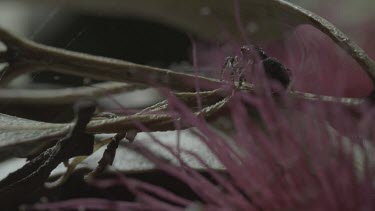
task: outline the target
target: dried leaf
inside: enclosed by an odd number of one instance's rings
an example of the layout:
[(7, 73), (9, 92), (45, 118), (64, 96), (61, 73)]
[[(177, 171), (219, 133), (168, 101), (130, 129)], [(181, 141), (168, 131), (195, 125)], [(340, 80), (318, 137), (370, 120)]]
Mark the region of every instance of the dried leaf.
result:
[(10, 155), (15, 155), (22, 156), (27, 155), (30, 151), (30, 147), (35, 147), (34, 143), (37, 141), (48, 141), (55, 140), (59, 138), (64, 137), (68, 132), (72, 124), (56, 124), (40, 122), (16, 117), (4, 114), (0, 114), (0, 145), (1, 157), (6, 157)]
[[(33, 153), (40, 146), (44, 143), (61, 138), (67, 135), (73, 123), (61, 124), (56, 124), (34, 121), (7, 115), (0, 113), (0, 147), (1, 157), (18, 156), (26, 156)], [(154, 111), (167, 111), (167, 101), (157, 104), (162, 109), (158, 110), (156, 106), (152, 106), (139, 113), (131, 115), (114, 118), (95, 120), (90, 121), (86, 128), (87, 132), (94, 134), (103, 133), (121, 133), (133, 129), (138, 129), (134, 123), (139, 122), (148, 127), (154, 131), (173, 130), (173, 117), (167, 114), (155, 114)], [(223, 108), (226, 104), (229, 98), (229, 96), (213, 104), (209, 104), (200, 111), (195, 113), (198, 115), (204, 115), (205, 117), (209, 117)], [(207, 102), (211, 103), (212, 98), (217, 99), (216, 91), (202, 93), (202, 101), (205, 106)], [(178, 98), (184, 102), (188, 102), (191, 97), (192, 93), (177, 93)]]
[[(0, 181), (0, 197), (4, 200), (1, 200), (0, 205), (6, 209), (14, 206), (24, 201), (25, 198), (34, 191), (42, 186), (46, 181), (53, 170), (61, 163), (73, 157), (92, 154), (94, 143), (94, 135), (85, 133), (85, 129), (87, 124), (94, 114), (96, 107), (95, 102), (90, 100), (82, 100), (74, 104), (75, 120), (67, 135), (58, 141), (55, 146), (49, 148), (27, 163), (21, 168), (9, 174), (7, 177)], [(27, 193), (20, 197), (15, 198), (15, 196), (19, 196), (20, 191)]]

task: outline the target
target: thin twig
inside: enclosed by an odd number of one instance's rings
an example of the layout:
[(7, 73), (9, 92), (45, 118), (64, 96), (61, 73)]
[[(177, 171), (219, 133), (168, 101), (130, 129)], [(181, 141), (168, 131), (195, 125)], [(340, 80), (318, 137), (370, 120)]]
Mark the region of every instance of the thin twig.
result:
[(355, 98), (339, 97), (327, 96), (314, 94), (310, 93), (296, 91), (292, 91), (288, 93), (290, 94), (290, 96), (300, 99), (302, 99), (312, 101), (317, 101), (329, 103), (333, 103), (340, 104), (348, 106), (357, 106), (362, 104), (367, 101), (365, 98)]
[(94, 178), (98, 175), (104, 172), (107, 167), (107, 166), (112, 165), (115, 158), (117, 149), (119, 145), (120, 141), (126, 137), (126, 133), (119, 133), (112, 137), (112, 138), (111, 142), (108, 144), (106, 149), (103, 153), (102, 157), (98, 163), (98, 166), (91, 172), (86, 176), (86, 179)]
[[(67, 88), (59, 89), (45, 89), (41, 90), (19, 89), (0, 89), (0, 102), (10, 104), (47, 104), (51, 105), (72, 103), (83, 97), (100, 97), (118, 93), (137, 90), (146, 88), (147, 87), (137, 84), (128, 84), (113, 82), (105, 82), (100, 84), (96, 84), (90, 87)], [(363, 98), (355, 98), (339, 97), (327, 96), (304, 92), (294, 91), (289, 91), (288, 94), (292, 97), (312, 101), (318, 101), (341, 104), (349, 106), (358, 106), (367, 100)], [(178, 92), (174, 94), (188, 105), (194, 105), (197, 94), (196, 92)], [(221, 89), (216, 89), (218, 90), (200, 92), (201, 98), (210, 98), (211, 103), (220, 98)], [(164, 103), (166, 107), (166, 102), (161, 102), (152, 106), (158, 108), (160, 103)], [(244, 91), (252, 91), (250, 88)], [(151, 107), (147, 109), (153, 109)]]
[(75, 88), (51, 89), (36, 90), (24, 89), (0, 89), (0, 102), (10, 104), (49, 104), (47, 105), (66, 104), (75, 102), (79, 99), (85, 97), (99, 97), (128, 91), (132, 91), (140, 89), (147, 88), (145, 86), (137, 84), (127, 84), (115, 82), (103, 82), (92, 86), (88, 86)]

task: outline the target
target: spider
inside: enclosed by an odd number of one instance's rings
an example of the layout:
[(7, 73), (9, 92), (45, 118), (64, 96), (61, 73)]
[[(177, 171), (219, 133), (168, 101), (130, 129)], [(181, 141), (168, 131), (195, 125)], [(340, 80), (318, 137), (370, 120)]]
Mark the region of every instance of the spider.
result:
[(238, 78), (238, 86), (241, 86), (245, 80), (244, 71), (249, 65), (254, 65), (255, 61), (254, 50), (258, 54), (260, 61), (262, 64), (267, 77), (272, 80), (278, 81), (285, 89), (289, 86), (290, 82), (291, 71), (284, 65), (280, 61), (273, 57), (268, 56), (264, 50), (257, 46), (253, 45), (246, 45), (241, 47), (241, 57), (235, 56), (231, 56), (226, 58), (221, 73), (222, 80), (225, 72), (229, 71), (231, 79), (234, 81), (236, 75)]

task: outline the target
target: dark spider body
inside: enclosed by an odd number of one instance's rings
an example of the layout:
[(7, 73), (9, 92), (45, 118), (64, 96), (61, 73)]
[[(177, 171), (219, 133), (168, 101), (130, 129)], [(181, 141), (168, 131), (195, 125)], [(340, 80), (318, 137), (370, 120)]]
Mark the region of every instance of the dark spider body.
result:
[(285, 89), (289, 86), (290, 82), (291, 71), (284, 65), (278, 60), (276, 58), (268, 56), (263, 49), (262, 49), (257, 46), (244, 46), (242, 47), (241, 48), (241, 52), (243, 56), (247, 56), (251, 55), (251, 49), (254, 49), (258, 54), (259, 58), (260, 58), (264, 68), (267, 77), (270, 79), (278, 81)]

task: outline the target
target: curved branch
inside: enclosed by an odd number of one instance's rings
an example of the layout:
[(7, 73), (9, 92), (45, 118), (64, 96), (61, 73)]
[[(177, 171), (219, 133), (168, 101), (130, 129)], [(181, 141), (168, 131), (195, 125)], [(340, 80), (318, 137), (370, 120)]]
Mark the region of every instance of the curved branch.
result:
[(102, 80), (109, 80), (121, 82), (129, 82), (146, 84), (152, 86), (166, 86), (176, 90), (185, 91), (190, 91), (194, 90), (194, 85), (196, 81), (205, 86), (206, 89), (213, 89), (223, 86), (220, 80), (176, 72), (165, 69), (152, 67), (133, 63), (120, 60), (74, 52), (47, 46), (24, 39), (19, 38), (0, 28), (0, 38), (8, 47), (11, 52), (11, 63), (8, 71), (13, 71), (12, 67), (14, 63), (20, 63), (29, 65), (33, 68), (26, 70), (29, 72), (43, 70), (49, 70), (74, 75)]
[[(48, 104), (52, 105), (72, 103), (83, 97), (99, 97), (118, 93), (146, 88), (146, 86), (135, 84), (128, 84), (113, 82), (103, 82), (90, 87), (67, 88), (61, 89), (27, 90), (29, 89), (0, 89), (0, 102), (11, 104)], [(294, 98), (312, 101), (319, 101), (329, 103), (335, 103), (350, 106), (357, 106), (367, 101), (363, 98), (352, 98), (327, 96), (310, 93), (295, 91), (289, 91), (288, 95)], [(212, 104), (216, 102), (226, 95), (222, 89), (217, 89), (212, 91), (204, 91), (199, 93), (199, 97), (207, 104)], [(197, 106), (196, 104), (197, 92), (176, 92), (175, 94), (178, 98), (189, 106)], [(142, 112), (147, 112), (159, 110), (162, 107), (167, 107), (167, 101), (163, 101), (141, 111)], [(243, 90), (246, 92), (253, 92), (252, 88)]]
[(0, 89), (0, 102), (10, 104), (47, 104), (51, 105), (62, 104), (67, 104), (72, 103), (83, 97), (97, 97), (129, 91), (141, 89), (146, 87), (141, 85), (135, 84), (128, 84), (113, 82), (104, 82), (102, 83), (96, 84), (90, 87), (67, 88), (61, 89), (49, 89), (39, 90), (17, 89)]
[(349, 106), (357, 106), (363, 104), (367, 100), (363, 98), (355, 98), (339, 97), (327, 96), (314, 94), (312, 93), (308, 93), (296, 91), (292, 91), (288, 94), (292, 97), (301, 99), (306, 100), (313, 101), (317, 101), (329, 103), (335, 103), (344, 105)]
[[(111, 119), (99, 120), (94, 120), (89, 123), (87, 127), (87, 132), (96, 134), (103, 133), (120, 133), (124, 131), (133, 130), (137, 130), (138, 129), (135, 122), (141, 123), (145, 126), (152, 131), (161, 131), (174, 130), (175, 128), (174, 122), (176, 121), (173, 116), (168, 114), (149, 114), (137, 113), (137, 114), (120, 117)], [(225, 107), (231, 96), (229, 96), (215, 103), (215, 104), (204, 107), (201, 111), (194, 112), (195, 115), (201, 115), (207, 118), (211, 117)], [(181, 129), (191, 127), (190, 125), (183, 124)], [(168, 108), (162, 108), (159, 112)], [(181, 121), (179, 119), (177, 121)]]
[(318, 15), (310, 11), (296, 5), (292, 3), (282, 0), (274, 0), (287, 10), (291, 10), (290, 9), (299, 15), (309, 23), (327, 35), (339, 46), (353, 58), (363, 69), (370, 78), (375, 86), (375, 64), (374, 60), (370, 58), (362, 48), (361, 48), (352, 40), (345, 34), (330, 22)]

